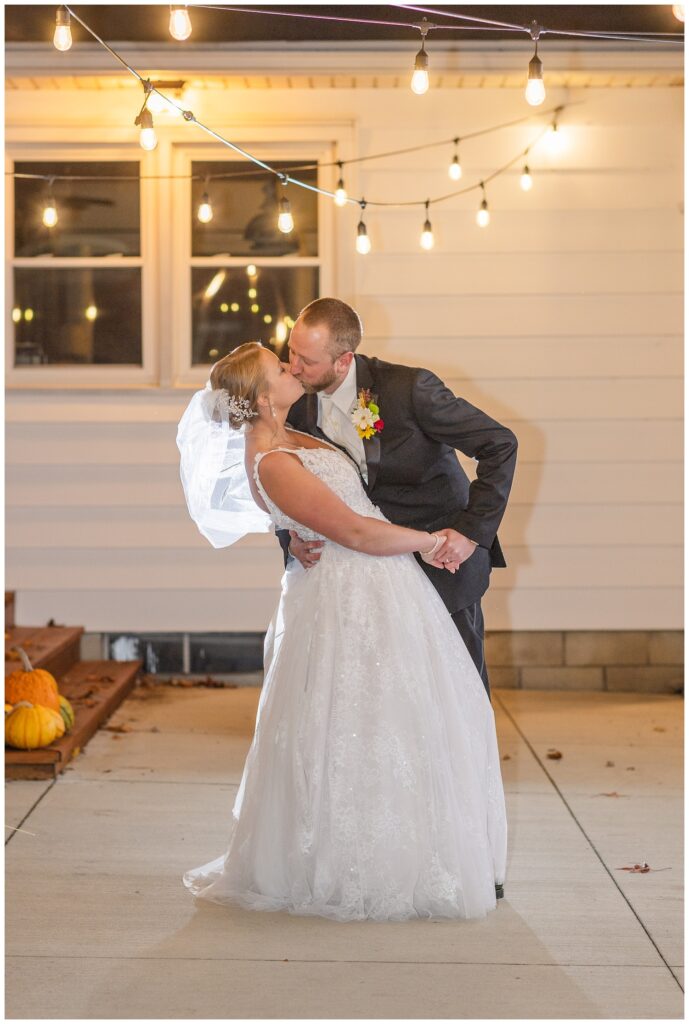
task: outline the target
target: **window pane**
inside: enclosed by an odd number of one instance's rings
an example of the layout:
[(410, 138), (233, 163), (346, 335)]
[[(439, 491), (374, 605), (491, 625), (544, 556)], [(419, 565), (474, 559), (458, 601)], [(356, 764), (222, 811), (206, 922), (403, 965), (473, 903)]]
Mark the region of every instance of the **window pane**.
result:
[(12, 315), (15, 333), (15, 365), (40, 364), (142, 364), (141, 272), (139, 268), (91, 269), (93, 268), (14, 268), (15, 289)]
[(207, 268), (192, 268), (193, 349), (192, 364), (212, 363), (246, 341), (259, 340), (280, 354), (289, 333), (289, 328), (303, 307), (318, 296), (319, 272), (317, 267), (255, 267), (248, 263), (247, 267)]
[[(194, 161), (192, 165), (192, 175), (232, 174), (231, 179), (192, 180), (192, 256), (226, 255), (231, 256), (280, 256), (285, 255), (318, 256), (318, 194), (291, 184), (285, 188), (273, 174), (257, 173), (255, 168), (247, 167), (246, 161), (202, 162)], [(288, 234), (283, 234), (277, 226), (279, 200), (285, 195), (289, 200), (295, 228)], [(212, 220), (204, 224), (199, 221), (197, 214), (204, 192), (208, 192), (213, 212)], [(295, 171), (295, 176), (310, 184), (317, 185), (317, 169)], [(278, 166), (286, 171), (316, 161), (305, 159), (299, 162), (281, 162)]]
[[(54, 181), (52, 188), (58, 219), (54, 227), (46, 227), (43, 222), (43, 212), (49, 192), (48, 182), (35, 179), (15, 179), (15, 256), (26, 257), (47, 254), (58, 256), (99, 256), (115, 254), (135, 256), (140, 254), (139, 162), (19, 162), (15, 164), (15, 172), (54, 175), (105, 175), (116, 180)], [(136, 180), (117, 180), (132, 175)]]

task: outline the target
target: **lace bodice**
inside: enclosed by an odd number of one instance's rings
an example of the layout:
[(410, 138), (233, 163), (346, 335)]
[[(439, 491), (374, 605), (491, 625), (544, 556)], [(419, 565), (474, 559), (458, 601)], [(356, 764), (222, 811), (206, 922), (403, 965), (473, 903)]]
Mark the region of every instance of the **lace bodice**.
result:
[[(336, 448), (322, 448), (302, 447), (295, 449), (283, 447), (271, 450), (285, 452), (297, 456), (305, 467), (325, 484), (354, 511), (361, 515), (386, 520), (385, 516), (370, 500), (366, 494), (356, 467), (350, 459)], [(325, 540), (323, 536), (294, 520), (279, 509), (266, 493), (259, 478), (258, 468), (262, 459), (271, 452), (257, 453), (254, 461), (253, 474), (256, 485), (268, 509), (276, 528), (295, 530), (305, 540)]]

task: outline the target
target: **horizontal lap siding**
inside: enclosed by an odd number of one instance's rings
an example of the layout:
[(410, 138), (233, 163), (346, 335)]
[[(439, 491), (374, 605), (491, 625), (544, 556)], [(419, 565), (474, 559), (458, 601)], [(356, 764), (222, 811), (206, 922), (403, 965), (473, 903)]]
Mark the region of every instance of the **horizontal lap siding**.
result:
[[(509, 568), (495, 571), (484, 603), (488, 629), (670, 629), (682, 626), (682, 338), (683, 322), (682, 119), (680, 90), (582, 90), (583, 103), (563, 116), (570, 146), (560, 159), (529, 155), (535, 186), (529, 195), (519, 189), (518, 170), (487, 186), (492, 219), (486, 231), (475, 226), (476, 191), (431, 208), (437, 248), (425, 254), (417, 246), (424, 211), (366, 208), (373, 251), (365, 260), (354, 256), (354, 292), (342, 295), (359, 309), (366, 327), (362, 351), (390, 361), (429, 367), (455, 392), (512, 428), (520, 440), (518, 466), (509, 506), (500, 530)], [(265, 628), (277, 599), (282, 556), (272, 536), (249, 537), (232, 549), (213, 550), (187, 517), (179, 479), (175, 431), (190, 392), (7, 394), (7, 587), (18, 589), (18, 621), (43, 621), (52, 616), (96, 630), (244, 630)], [(359, 153), (399, 148), (449, 135), (459, 116), (452, 89), (416, 104), (406, 90), (295, 93), (272, 91), (269, 97), (246, 94), (247, 119), (284, 110), (286, 119), (355, 118)], [(357, 167), (348, 180), (351, 193), (392, 200), (445, 193), (488, 174), (531, 140), (533, 124), (461, 145), (466, 178), (456, 187), (445, 171), (452, 147)], [(465, 132), (526, 113), (510, 91), (464, 90)], [(353, 235), (358, 211), (344, 210), (341, 230)], [(476, 464), (459, 456), (471, 476)]]

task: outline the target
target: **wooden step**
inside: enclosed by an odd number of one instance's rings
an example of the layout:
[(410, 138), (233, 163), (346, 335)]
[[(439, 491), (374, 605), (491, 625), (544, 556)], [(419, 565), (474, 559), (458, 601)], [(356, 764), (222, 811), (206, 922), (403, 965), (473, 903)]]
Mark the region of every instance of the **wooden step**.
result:
[(9, 629), (15, 625), (15, 591), (5, 591), (5, 630)]
[(84, 631), (83, 627), (54, 626), (38, 627), (15, 627), (5, 630), (5, 675), (22, 667), (21, 657), (15, 647), (22, 646), (30, 660), (33, 667), (45, 669), (56, 677), (64, 674), (79, 661), (81, 637)]
[(134, 687), (144, 661), (87, 661), (75, 663), (63, 676), (57, 678), (59, 692), (65, 695), (74, 708), (75, 722), (71, 730), (59, 740), (49, 746), (27, 751), (5, 748), (5, 779), (51, 779), (56, 777), (124, 700)]

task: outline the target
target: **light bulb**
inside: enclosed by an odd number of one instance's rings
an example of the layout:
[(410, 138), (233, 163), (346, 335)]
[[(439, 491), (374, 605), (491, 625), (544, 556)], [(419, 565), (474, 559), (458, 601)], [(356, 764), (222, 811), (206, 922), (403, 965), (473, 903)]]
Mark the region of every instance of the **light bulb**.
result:
[(72, 38), (70, 26), (70, 16), (65, 7), (61, 5), (57, 8), (56, 15), (56, 25), (53, 38), (53, 42), (56, 49), (62, 52), (68, 51), (72, 45)]
[(26, 322), (31, 322), (34, 318), (34, 310), (31, 308), (27, 308), (24, 312), (24, 318)]
[(257, 267), (253, 264), (249, 264), (246, 268), (246, 272), (248, 276), (253, 278), (257, 276)]
[(249, 288), (247, 294), (249, 298), (254, 299), (257, 297), (257, 291), (256, 289), (252, 287), (253, 288)]
[(356, 250), (359, 254), (366, 255), (371, 251), (371, 244), (365, 224), (361, 219), (357, 228)]
[(197, 217), (200, 222), (206, 224), (212, 220), (213, 216), (213, 210), (209, 198), (208, 193), (204, 192), (202, 199), (197, 212)]
[(425, 250), (431, 250), (434, 245), (434, 237), (430, 221), (426, 219), (420, 239), (420, 246)]
[(277, 323), (276, 328), (276, 339), (279, 343), (283, 343), (287, 340), (288, 329), (287, 324), (282, 320)]
[(565, 138), (561, 130), (556, 123), (553, 123), (545, 136), (545, 143), (548, 150), (552, 155), (558, 155), (565, 148), (566, 142)]
[(534, 78), (529, 78), (525, 91), (525, 97), (528, 103), (533, 106), (537, 106), (543, 103), (546, 95), (544, 83), (542, 79)]
[(530, 191), (533, 185), (533, 180), (530, 173), (529, 169), (527, 165), (525, 165), (520, 179), (520, 184), (523, 191)]
[(486, 199), (484, 198), (478, 211), (476, 217), (477, 226), (484, 227), (489, 226), (490, 216)]
[(293, 218), (291, 212), (289, 200), (284, 196), (280, 201), (279, 207), (278, 228), (282, 233), (288, 234), (293, 230), (294, 226)]
[(418, 95), (423, 95), (429, 90), (429, 79), (427, 70), (423, 69), (415, 69), (411, 82), (411, 88), (414, 93)]
[(335, 204), (341, 207), (347, 205), (348, 195), (344, 186), (344, 182), (341, 177), (338, 181), (334, 197)]
[(95, 305), (91, 304), (86, 309), (84, 314), (86, 319), (91, 322), (95, 321), (98, 315), (98, 310)]
[(140, 133), (140, 144), (143, 149), (147, 151), (151, 151), (155, 149), (157, 145), (157, 137), (154, 129), (151, 127), (149, 128), (143, 128)]
[(672, 7), (672, 11), (677, 20), (684, 23), (685, 19), (684, 8), (685, 4), (673, 4)]
[(15, 324), (20, 322), (22, 318), (22, 310), (18, 307), (14, 307), (12, 311), (12, 319)]
[(51, 197), (46, 202), (42, 215), (42, 221), (45, 226), (49, 228), (56, 226), (58, 219), (57, 211), (54, 199)]
[(153, 120), (151, 112), (145, 107), (134, 123), (141, 127), (139, 141), (141, 146), (144, 150), (151, 151), (157, 146), (157, 139), (153, 124)]
[(533, 106), (538, 106), (544, 102), (546, 93), (542, 75), (542, 62), (538, 56), (534, 55), (529, 64), (528, 71), (528, 79), (525, 91), (525, 97), (528, 103)]
[(457, 181), (461, 179), (462, 175), (462, 168), (459, 159), (458, 153), (455, 154), (448, 168), (449, 177), (453, 180)]
[(170, 10), (169, 31), (173, 38), (179, 41), (184, 41), (190, 36), (192, 29), (189, 13), (185, 6), (171, 5)]

